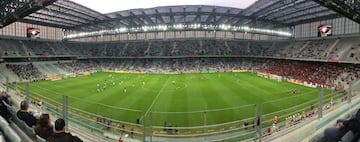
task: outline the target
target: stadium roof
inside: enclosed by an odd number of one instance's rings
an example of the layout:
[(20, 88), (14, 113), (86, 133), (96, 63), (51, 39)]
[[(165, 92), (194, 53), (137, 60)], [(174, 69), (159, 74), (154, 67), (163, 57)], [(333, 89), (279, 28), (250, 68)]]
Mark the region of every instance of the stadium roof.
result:
[(57, 0), (1, 0), (0, 3), (0, 28), (4, 27), (20, 19), (45, 7), (51, 4)]
[(359, 23), (360, 23), (360, 1), (358, 0), (305, 0), (260, 0), (248, 8), (243, 12), (244, 15), (251, 16), (288, 24), (293, 25), (329, 19), (345, 16)]
[(246, 8), (257, 1), (258, 0), (240, 0), (242, 1), (236, 0), (151, 0), (151, 2), (148, 1), (150, 0), (130, 0), (125, 2), (120, 0), (71, 0), (73, 1), (95, 10), (101, 13), (109, 13), (118, 11), (122, 11), (132, 9), (138, 9), (142, 8), (143, 9), (157, 7), (171, 6), (186, 5), (214, 5), (224, 7), (230, 7), (244, 9)]
[[(100, 13), (94, 10), (69, 0), (54, 0), (54, 3), (42, 9), (35, 12), (20, 20), (24, 22), (67, 29), (71, 30), (84, 31), (104, 30), (116, 27), (130, 27), (149, 26), (165, 24), (187, 24), (191, 23), (212, 24), (226, 24), (236, 26), (266, 27), (270, 28), (275, 27), (289, 27), (293, 25), (321, 20), (330, 19), (338, 17), (342, 17), (339, 13), (346, 15), (340, 11), (342, 6), (353, 9), (344, 9), (344, 11), (353, 12), (350, 18), (357, 18), (360, 13), (360, 9), (356, 7), (359, 2), (345, 2), (350, 0), (289, 0), (259, 0), (248, 8), (243, 9), (228, 7), (201, 5), (192, 5), (170, 6), (141, 9), (133, 9), (105, 14)], [(339, 3), (345, 3), (339, 6)]]
[(90, 24), (96, 21), (100, 21), (108, 19), (108, 17), (107, 16), (96, 11), (79, 4), (76, 3), (69, 0), (58, 0), (51, 5), (50, 5), (34, 13), (33, 13), (19, 21), (29, 23), (43, 25), (47, 26), (56, 27), (67, 29), (71, 28), (75, 26)]

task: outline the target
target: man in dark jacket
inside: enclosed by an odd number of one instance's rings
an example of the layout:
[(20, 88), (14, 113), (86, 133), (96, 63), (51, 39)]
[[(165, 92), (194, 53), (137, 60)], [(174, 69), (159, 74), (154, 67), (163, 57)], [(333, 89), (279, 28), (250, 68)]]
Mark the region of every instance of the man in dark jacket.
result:
[(20, 109), (17, 113), (17, 117), (21, 120), (25, 122), (29, 127), (35, 126), (37, 122), (37, 118), (35, 118), (32, 112), (33, 111), (28, 110), (29, 106), (28, 102), (26, 101), (22, 101), (20, 104)]
[(67, 133), (65, 131), (65, 123), (64, 119), (63, 119), (60, 118), (55, 121), (55, 133), (48, 138), (47, 141), (48, 142), (82, 142), (82, 140), (77, 137), (72, 135), (73, 134)]

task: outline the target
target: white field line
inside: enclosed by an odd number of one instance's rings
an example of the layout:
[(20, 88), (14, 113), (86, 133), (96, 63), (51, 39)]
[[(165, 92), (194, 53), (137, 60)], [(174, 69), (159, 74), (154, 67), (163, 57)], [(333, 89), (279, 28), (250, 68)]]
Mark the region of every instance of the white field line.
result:
[(145, 113), (140, 119), (141, 122), (144, 116), (145, 118), (150, 111), (157, 100), (160, 95), (163, 91), (165, 87), (170, 79), (170, 76), (164, 84), (160, 91), (158, 92), (156, 97), (155, 98), (152, 102), (150, 106)]

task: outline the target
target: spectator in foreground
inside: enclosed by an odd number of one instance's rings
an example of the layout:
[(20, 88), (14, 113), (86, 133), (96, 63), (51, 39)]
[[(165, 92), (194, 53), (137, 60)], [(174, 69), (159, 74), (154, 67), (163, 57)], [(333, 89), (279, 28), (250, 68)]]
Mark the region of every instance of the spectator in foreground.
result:
[(336, 142), (341, 141), (341, 139), (348, 131), (352, 131), (354, 134), (360, 131), (360, 109), (359, 109), (354, 117), (348, 120), (339, 120), (337, 121), (337, 125), (338, 126), (325, 129), (324, 134), (325, 135), (321, 138), (320, 138), (319, 142)]
[(21, 120), (25, 122), (29, 127), (32, 127), (36, 125), (37, 120), (35, 116), (34, 116), (32, 111), (29, 110), (29, 103), (25, 100), (20, 103), (20, 109), (17, 113), (17, 117)]
[(9, 105), (8, 96), (8, 95), (5, 91), (1, 91), (3, 92), (0, 92), (0, 115), (10, 123), (11, 116), (10, 112), (6, 106), (6, 104)]
[(49, 114), (41, 114), (38, 121), (36, 126), (35, 129), (35, 134), (39, 136), (44, 139), (46, 139), (54, 133), (53, 126), (52, 127), (50, 119)]
[(65, 130), (65, 120), (60, 118), (55, 121), (55, 133), (49, 137), (47, 138), (47, 142), (81, 142), (83, 141), (76, 136), (74, 136), (70, 133), (66, 133)]

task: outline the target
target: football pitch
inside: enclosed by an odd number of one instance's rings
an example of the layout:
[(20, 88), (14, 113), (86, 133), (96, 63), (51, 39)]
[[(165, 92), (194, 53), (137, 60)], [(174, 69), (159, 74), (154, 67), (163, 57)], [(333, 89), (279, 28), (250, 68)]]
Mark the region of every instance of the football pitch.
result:
[[(31, 82), (29, 86), (31, 96), (41, 99), (44, 102), (50, 102), (49, 99), (61, 103), (63, 94), (68, 96), (68, 103), (70, 108), (74, 108), (116, 120), (124, 121), (132, 123), (136, 123), (137, 119), (152, 120), (152, 125), (163, 126), (164, 122), (180, 127), (187, 126), (203, 126), (205, 118), (207, 125), (224, 123), (254, 117), (256, 112), (255, 104), (264, 103), (263, 110), (263, 114), (267, 114), (272, 112), (290, 108), (296, 105), (311, 101), (316, 102), (319, 93), (319, 89), (306, 87), (285, 82), (281, 82), (260, 77), (255, 74), (249, 73), (220, 73), (186, 74), (171, 75), (163, 74), (129, 74), (117, 73), (99, 72), (91, 75), (64, 79), (55, 81), (47, 81)], [(23, 84), (19, 84), (18, 88), (25, 88)], [(290, 93), (292, 90), (297, 90), (295, 95)]]

